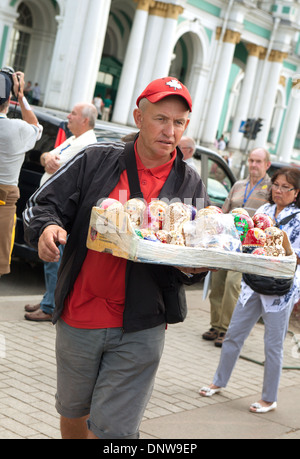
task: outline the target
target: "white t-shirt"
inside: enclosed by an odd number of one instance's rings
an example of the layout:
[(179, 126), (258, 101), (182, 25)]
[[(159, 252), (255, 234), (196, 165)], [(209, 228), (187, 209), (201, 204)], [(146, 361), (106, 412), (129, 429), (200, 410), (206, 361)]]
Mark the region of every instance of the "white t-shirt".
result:
[[(78, 137), (73, 136), (69, 138), (59, 146), (55, 149), (50, 152), (50, 154), (55, 155), (59, 155), (60, 159), (59, 160), (59, 165), (60, 167), (71, 159), (84, 148), (88, 145), (95, 143), (97, 143), (97, 139), (94, 130), (89, 130)], [(42, 185), (54, 174), (48, 174), (50, 173), (45, 172), (42, 177), (40, 185)]]
[(25, 158), (25, 153), (29, 150), (33, 149), (40, 134), (39, 128), (22, 120), (16, 119), (9, 119), (4, 115), (0, 113), (0, 184), (18, 186), (20, 171)]

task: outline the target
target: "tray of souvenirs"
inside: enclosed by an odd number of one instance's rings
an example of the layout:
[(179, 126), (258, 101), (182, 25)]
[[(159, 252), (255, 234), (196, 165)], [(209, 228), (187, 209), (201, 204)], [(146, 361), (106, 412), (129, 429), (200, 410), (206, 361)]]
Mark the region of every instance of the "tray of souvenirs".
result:
[(275, 226), (271, 218), (264, 214), (257, 214), (252, 219), (244, 208), (235, 209), (225, 215), (219, 207), (211, 206), (198, 210), (190, 205), (179, 202), (167, 203), (162, 200), (155, 200), (148, 204), (140, 199), (131, 199), (124, 204), (108, 197), (92, 209), (86, 247), (94, 251), (109, 253), (115, 256), (137, 262), (196, 268), (223, 269), (278, 278), (289, 278), (294, 276), (296, 265), (296, 257), (286, 233)]

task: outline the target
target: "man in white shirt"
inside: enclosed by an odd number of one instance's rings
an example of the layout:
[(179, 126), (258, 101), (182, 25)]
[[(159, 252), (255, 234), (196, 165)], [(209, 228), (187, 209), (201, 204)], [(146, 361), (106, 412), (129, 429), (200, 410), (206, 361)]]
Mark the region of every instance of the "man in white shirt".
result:
[[(98, 116), (97, 110), (93, 104), (80, 103), (75, 105), (68, 117), (68, 128), (74, 136), (69, 138), (59, 146), (50, 152), (46, 152), (42, 154), (40, 159), (41, 163), (45, 168), (45, 172), (41, 180), (41, 185), (51, 178), (54, 173), (63, 165), (70, 160), (86, 146), (92, 144), (97, 143), (97, 139), (94, 131), (94, 127)], [(56, 289), (57, 274), (60, 263), (50, 263), (44, 262), (44, 268), (46, 291), (40, 304), (34, 305), (25, 305), (25, 319), (32, 321), (51, 321), (53, 311), (55, 306), (54, 297), (55, 287)]]
[[(23, 72), (18, 72), (14, 73), (13, 69), (5, 68), (0, 73), (0, 236), (0, 275), (9, 274), (10, 270), (11, 254), (14, 242), (14, 236), (16, 208), (16, 203), (20, 196), (18, 185), (20, 172), (27, 151), (35, 147), (36, 142), (41, 136), (42, 132), (42, 128), (24, 96), (24, 90), (25, 82)], [(11, 91), (13, 91), (21, 108), (22, 120), (18, 119), (8, 119), (7, 116), (11, 99)]]
[(86, 146), (97, 142), (97, 139), (93, 130), (97, 119), (97, 110), (93, 104), (87, 104), (82, 103), (75, 105), (68, 117), (68, 128), (73, 135), (55, 149), (50, 152), (46, 152), (42, 154), (40, 159), (41, 163), (45, 168), (45, 173), (41, 181), (41, 185), (42, 185), (63, 165), (82, 149)]

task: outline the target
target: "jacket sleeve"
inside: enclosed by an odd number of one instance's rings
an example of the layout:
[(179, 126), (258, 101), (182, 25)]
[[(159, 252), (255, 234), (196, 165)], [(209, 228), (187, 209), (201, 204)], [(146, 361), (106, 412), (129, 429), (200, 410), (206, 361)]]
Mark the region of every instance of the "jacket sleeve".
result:
[(23, 213), (24, 233), (24, 237), (26, 242), (33, 247), (37, 247), (39, 238), (45, 227), (53, 224), (61, 227), (69, 233), (77, 210), (77, 205), (80, 198), (81, 183), (83, 179), (83, 173), (85, 158), (84, 151), (77, 155), (65, 165), (63, 166), (34, 193), (28, 201), (25, 209)]

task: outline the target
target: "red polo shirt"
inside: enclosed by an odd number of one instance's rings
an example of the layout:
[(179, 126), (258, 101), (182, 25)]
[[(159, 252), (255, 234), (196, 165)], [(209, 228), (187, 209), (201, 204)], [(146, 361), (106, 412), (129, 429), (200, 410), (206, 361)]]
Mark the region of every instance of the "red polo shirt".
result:
[[(61, 318), (72, 327), (93, 329), (100, 328), (111, 328), (123, 326), (123, 313), (125, 301), (125, 274), (127, 260), (115, 257), (111, 255), (88, 250), (88, 252), (79, 274), (72, 290), (65, 302), (65, 307)], [(172, 168), (176, 155), (176, 150), (175, 150), (170, 161), (164, 165), (150, 169), (146, 169), (142, 163), (136, 151), (135, 152), (140, 185), (144, 198), (148, 203), (153, 199), (158, 198), (161, 190)], [(108, 197), (119, 200), (124, 204), (130, 197), (127, 171), (125, 170), (121, 175), (119, 183)]]

